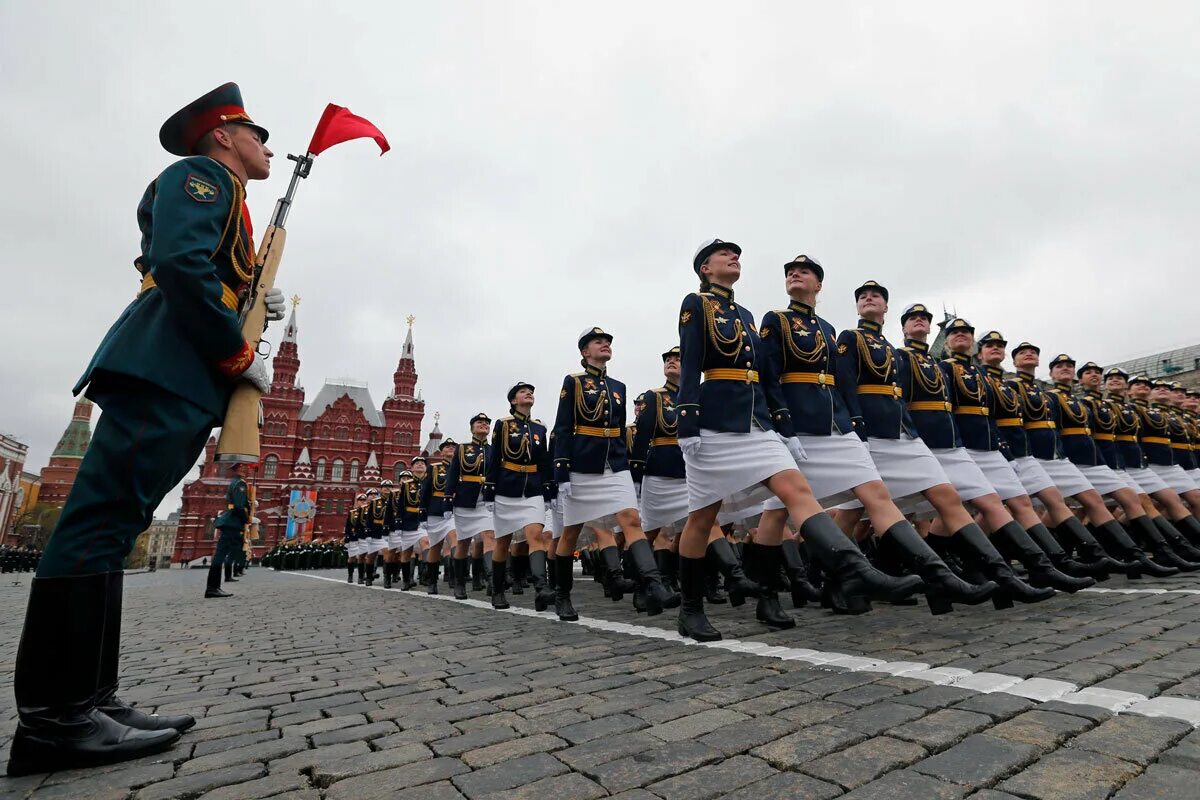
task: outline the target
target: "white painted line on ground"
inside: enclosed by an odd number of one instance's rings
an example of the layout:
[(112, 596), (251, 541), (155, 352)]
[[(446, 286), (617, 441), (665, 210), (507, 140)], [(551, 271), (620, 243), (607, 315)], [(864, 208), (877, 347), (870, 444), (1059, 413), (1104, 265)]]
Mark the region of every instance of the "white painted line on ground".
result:
[[(760, 642), (725, 639), (714, 642), (696, 642), (671, 630), (580, 616), (576, 623), (561, 623), (552, 611), (541, 613), (525, 608), (493, 609), (490, 602), (471, 599), (457, 601), (449, 594), (429, 595), (422, 591), (384, 590), (382, 586), (366, 587), (337, 578), (301, 572), (282, 572), (288, 575), (310, 578), (356, 588), (386, 591), (388, 595), (452, 602), (497, 613), (505, 613), (552, 622), (712, 649), (719, 649), (751, 656), (806, 662), (818, 667), (834, 667), (853, 672), (871, 672), (911, 678), (937, 685), (953, 686), (981, 693), (1005, 693), (1023, 697), (1042, 703), (1054, 700), (1106, 708), (1115, 714), (1126, 713), (1182, 720), (1200, 729), (1200, 701), (1173, 697), (1149, 698), (1145, 695), (1095, 687), (1081, 687), (1069, 682), (1036, 677), (1029, 678), (949, 667), (934, 667), (919, 662), (887, 661), (849, 654), (770, 645)], [(1168, 590), (1126, 590), (1084, 589), (1088, 591), (1131, 593), (1161, 593)], [(1200, 590), (1173, 590), (1199, 594)]]
[(1138, 594), (1173, 594), (1200, 595), (1200, 589), (1177, 589), (1155, 588), (1140, 588), (1136, 589), (1126, 588), (1089, 587), (1081, 590), (1082, 592), (1095, 593)]

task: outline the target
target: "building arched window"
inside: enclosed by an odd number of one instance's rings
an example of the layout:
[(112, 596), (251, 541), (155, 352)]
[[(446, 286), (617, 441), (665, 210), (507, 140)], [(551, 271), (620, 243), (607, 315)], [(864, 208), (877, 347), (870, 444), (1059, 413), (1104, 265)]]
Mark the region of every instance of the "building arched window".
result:
[(349, 437), (349, 430), (347, 426), (338, 426), (335, 430), (335, 438), (339, 440), (347, 440)]
[(317, 462), (315, 475), (315, 479), (322, 482), (325, 478), (326, 470), (326, 458), (320, 458)]
[(263, 463), (263, 479), (273, 479), (276, 477), (279, 460), (277, 456), (273, 455), (268, 455)]
[(349, 481), (353, 483), (358, 481), (359, 473), (359, 461), (356, 459), (351, 461), (350, 468)]
[(303, 429), (303, 436), (306, 438), (311, 438), (312, 434), (312, 425), (305, 425)]
[(331, 481), (335, 482), (339, 482), (343, 480), (344, 470), (344, 463), (341, 459), (337, 459), (332, 462), (331, 477)]
[(397, 446), (406, 448), (412, 446), (412, 435), (410, 432), (397, 429), (394, 433), (394, 444)]
[(403, 462), (404, 461), (398, 461), (394, 466), (394, 476), (393, 480), (398, 483), (401, 477), (401, 473), (407, 468)]
[(362, 441), (364, 434), (363, 430), (360, 426), (355, 429), (355, 433), (354, 437), (356, 441)]

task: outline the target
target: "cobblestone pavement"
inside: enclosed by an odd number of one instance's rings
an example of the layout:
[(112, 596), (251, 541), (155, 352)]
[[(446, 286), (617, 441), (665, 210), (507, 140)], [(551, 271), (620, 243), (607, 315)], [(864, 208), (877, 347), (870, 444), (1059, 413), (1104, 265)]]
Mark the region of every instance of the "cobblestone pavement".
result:
[[(772, 633), (753, 622), (752, 608), (717, 607), (710, 616), (727, 638), (719, 647), (686, 645), (673, 633), (674, 612), (648, 619), (605, 599), (590, 578), (576, 581), (581, 624), (563, 624), (531, 611), (532, 593), (512, 598), (516, 614), (419, 595), (346, 585), (343, 572), (279, 573), (253, 568), (227, 601), (205, 601), (200, 570), (129, 575), (126, 584), (122, 696), (148, 710), (194, 713), (200, 721), (173, 749), (156, 757), (112, 767), (0, 780), (0, 798), (304, 800), (439, 798), (780, 798), (917, 799), (1196, 798), (1200, 768), (1200, 578), (1105, 582), (1105, 590), (999, 612), (980, 607), (933, 619), (921, 608), (882, 606), (863, 618), (837, 618), (815, 607), (796, 611), (797, 629)], [(15, 721), (10, 680), (30, 576), (4, 575), (0, 595), (0, 748), (6, 753)]]

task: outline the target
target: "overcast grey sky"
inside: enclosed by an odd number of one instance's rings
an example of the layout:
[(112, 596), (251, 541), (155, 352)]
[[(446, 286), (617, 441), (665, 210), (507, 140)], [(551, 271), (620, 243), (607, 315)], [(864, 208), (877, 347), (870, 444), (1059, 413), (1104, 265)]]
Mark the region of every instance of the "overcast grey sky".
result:
[[(851, 289), (871, 277), (891, 287), (890, 337), (897, 341), (899, 310), (914, 300), (955, 308), (977, 326), (1102, 363), (1195, 341), (1192, 282), (1200, 204), (1200, 7), (1193, 3), (895, 3), (605, 3), (75, 3), (5, 3), (0, 13), (0, 154), (6, 190), (0, 194), (0, 244), (4, 307), (0, 320), (0, 429), (30, 444), (28, 469), (41, 469), (71, 414), (71, 388), (104, 332), (137, 290), (135, 206), (144, 188), (172, 159), (156, 143), (163, 118), (227, 79), (240, 83), (250, 114), (269, 129), (277, 158), (272, 179), (250, 186), (250, 205), (260, 233), (291, 172), (283, 155), (303, 149), (326, 101), (345, 105), (382, 127), (394, 150), (381, 159), (369, 140), (340, 146), (321, 156), (297, 199), (278, 285), (300, 296), (300, 380), (312, 400), (327, 376), (367, 380), (377, 405), (385, 398), (412, 312), (421, 390), (447, 435), (462, 437), (473, 411), (504, 412), (504, 390), (519, 378), (539, 386), (537, 415), (551, 422), (562, 375), (576, 367), (578, 331), (597, 324), (616, 335), (611, 371), (635, 392), (662, 383), (658, 353), (675, 343), (679, 302), (695, 285), (689, 257), (703, 237), (729, 238), (744, 246), (740, 299), (758, 315), (784, 304), (781, 263), (802, 252), (821, 258), (828, 273), (819, 311), (840, 328), (854, 323)], [(177, 490), (159, 512), (176, 507)]]

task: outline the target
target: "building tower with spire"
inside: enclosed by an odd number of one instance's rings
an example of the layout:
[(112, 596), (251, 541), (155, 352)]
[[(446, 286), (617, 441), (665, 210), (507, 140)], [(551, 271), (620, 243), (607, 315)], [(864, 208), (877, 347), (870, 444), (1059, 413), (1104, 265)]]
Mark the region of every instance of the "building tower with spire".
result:
[[(316, 491), (317, 510), (312, 531), (315, 538), (340, 540), (347, 511), (352, 506), (354, 495), (386, 478), (395, 479), (396, 464), (407, 465), (420, 450), (424, 403), (416, 392), (417, 376), (411, 317), (400, 360), (393, 376), (393, 391), (381, 409), (375, 404), (365, 382), (348, 379), (327, 380), (309, 403), (298, 379), (299, 367), (297, 308), (301, 300), (294, 296), (291, 313), (273, 357), (270, 391), (262, 397), (261, 463), (249, 478), (256, 486), (260, 538), (250, 543), (259, 557), (285, 537), (290, 499), (292, 490)], [(184, 562), (211, 555), (215, 547), (213, 520), (224, 507), (224, 494), (229, 478), (223, 466), (214, 461), (215, 438), (206, 447), (198, 478), (186, 484), (173, 561)]]
[(80, 464), (90, 442), (91, 435), (90, 422), (93, 406), (92, 402), (85, 397), (80, 397), (75, 404), (72, 418), (64, 432), (50, 458), (48, 466), (41, 470), (41, 487), (39, 493), (39, 502), (54, 506), (63, 506), (75, 480)]

